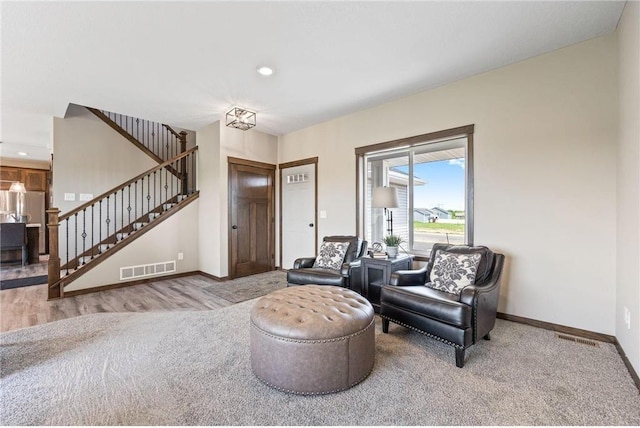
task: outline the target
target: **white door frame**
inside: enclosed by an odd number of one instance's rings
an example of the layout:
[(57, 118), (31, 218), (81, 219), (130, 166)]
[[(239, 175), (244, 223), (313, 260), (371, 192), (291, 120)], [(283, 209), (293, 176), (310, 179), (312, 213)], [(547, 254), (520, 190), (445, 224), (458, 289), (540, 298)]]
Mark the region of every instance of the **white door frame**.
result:
[[(282, 264), (283, 260), (283, 196), (283, 170), (289, 168), (299, 166), (314, 164), (315, 177), (314, 178), (314, 206), (314, 251), (317, 252), (318, 244), (318, 211), (317, 207), (318, 197), (318, 157), (314, 157), (285, 163), (278, 165), (279, 173), (279, 254), (279, 264), (281, 269), (285, 269)], [(308, 255), (301, 254), (300, 257), (304, 257)]]

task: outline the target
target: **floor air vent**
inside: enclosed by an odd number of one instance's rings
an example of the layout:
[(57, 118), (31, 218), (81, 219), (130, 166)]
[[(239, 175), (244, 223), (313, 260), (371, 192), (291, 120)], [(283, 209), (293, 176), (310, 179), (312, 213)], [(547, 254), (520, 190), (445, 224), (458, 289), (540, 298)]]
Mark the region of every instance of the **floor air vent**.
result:
[(176, 261), (165, 261), (167, 262), (162, 262), (143, 265), (124, 267), (120, 267), (120, 280), (127, 280), (169, 273), (176, 271)]
[(556, 337), (561, 339), (570, 341), (582, 344), (587, 345), (598, 348), (599, 344), (596, 342), (589, 340), (571, 336), (566, 335), (562, 334), (556, 334)]

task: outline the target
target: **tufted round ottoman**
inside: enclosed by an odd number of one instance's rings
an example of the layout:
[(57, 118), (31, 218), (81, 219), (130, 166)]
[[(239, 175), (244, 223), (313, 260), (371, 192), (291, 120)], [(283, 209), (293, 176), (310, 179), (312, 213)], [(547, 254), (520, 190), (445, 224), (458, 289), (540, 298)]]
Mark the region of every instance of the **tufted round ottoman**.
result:
[(353, 291), (333, 286), (306, 285), (281, 289), (260, 298), (253, 307), (251, 313), (250, 349), (252, 369), (256, 376), (267, 384), (282, 391), (300, 394), (322, 394), (335, 392), (350, 388), (365, 379), (373, 368), (375, 347), (374, 310), (370, 303)]

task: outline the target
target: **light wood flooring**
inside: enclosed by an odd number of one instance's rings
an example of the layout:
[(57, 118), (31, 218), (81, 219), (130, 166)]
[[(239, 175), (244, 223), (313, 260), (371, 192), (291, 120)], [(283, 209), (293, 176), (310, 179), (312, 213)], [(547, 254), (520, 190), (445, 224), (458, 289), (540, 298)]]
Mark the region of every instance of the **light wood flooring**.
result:
[(4, 262), (0, 263), (0, 280), (8, 280), (47, 275), (48, 265), (48, 255), (41, 255), (38, 263), (32, 263), (22, 267), (20, 263), (8, 263)]
[(217, 282), (200, 275), (195, 275), (173, 279), (160, 280), (145, 284), (81, 295), (57, 300), (47, 301), (47, 285), (28, 286), (0, 291), (0, 331), (3, 332), (82, 315), (100, 312), (137, 312), (154, 311), (209, 310), (222, 308), (234, 304), (211, 293), (211, 285)]

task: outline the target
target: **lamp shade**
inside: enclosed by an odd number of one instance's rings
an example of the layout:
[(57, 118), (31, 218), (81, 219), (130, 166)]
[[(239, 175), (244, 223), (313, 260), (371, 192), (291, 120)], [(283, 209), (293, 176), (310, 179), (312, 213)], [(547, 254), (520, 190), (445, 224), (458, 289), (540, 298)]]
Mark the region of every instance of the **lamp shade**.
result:
[(373, 189), (372, 200), (372, 208), (395, 208), (399, 207), (399, 204), (397, 190), (395, 187), (378, 187)]
[(21, 193), (25, 193), (26, 191), (26, 189), (23, 183), (19, 182), (13, 182), (10, 187), (9, 191), (12, 192)]

